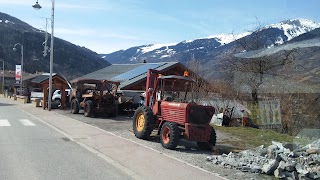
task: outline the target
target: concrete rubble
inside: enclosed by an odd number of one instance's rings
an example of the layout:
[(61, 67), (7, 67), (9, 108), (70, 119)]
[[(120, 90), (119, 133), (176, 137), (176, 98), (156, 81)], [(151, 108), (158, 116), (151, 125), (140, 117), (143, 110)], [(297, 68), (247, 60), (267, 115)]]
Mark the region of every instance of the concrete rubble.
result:
[(306, 146), (302, 146), (298, 144), (284, 144), (277, 142), (272, 141), (272, 145), (265, 147), (263, 145), (255, 148), (236, 153), (231, 152), (228, 154), (208, 156), (207, 161), (214, 163), (212, 164), (220, 165), (226, 168), (235, 169), (240, 170), (244, 172), (259, 173), (275, 176), (276, 178), (283, 179), (299, 179), (303, 180), (314, 179), (320, 179), (320, 139), (319, 139)]

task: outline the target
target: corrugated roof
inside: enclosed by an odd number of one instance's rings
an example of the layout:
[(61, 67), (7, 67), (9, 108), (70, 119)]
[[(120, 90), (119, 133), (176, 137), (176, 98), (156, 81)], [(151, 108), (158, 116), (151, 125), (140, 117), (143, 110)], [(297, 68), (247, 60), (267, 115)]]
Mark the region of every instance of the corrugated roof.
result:
[[(32, 79), (30, 77), (31, 81), (29, 82), (36, 83), (41, 83), (49, 79), (50, 74), (48, 73), (44, 73), (40, 75), (38, 75)], [(57, 76), (62, 77), (56, 74), (57, 73), (52, 73), (52, 75), (53, 77), (57, 75)]]
[(48, 75), (40, 75), (31, 80), (32, 83), (40, 83), (50, 78), (49, 77)]
[(137, 67), (141, 66), (141, 64), (112, 64), (112, 65), (85, 75), (76, 79), (96, 79), (101, 80), (105, 79), (110, 80), (114, 77), (124, 73), (133, 69)]
[[(45, 75), (49, 77), (50, 73), (34, 73), (36, 74), (31, 74), (23, 77), (23, 81), (32, 80), (37, 77), (40, 76), (41, 76)], [(57, 75), (55, 74), (57, 73), (52, 73), (53, 76)]]
[[(143, 81), (147, 76), (147, 70), (143, 72), (142, 71), (140, 75), (128, 80), (121, 82), (120, 87), (119, 85), (120, 89), (121, 89), (129, 85), (139, 82)], [(159, 71), (163, 71), (169, 69), (167, 68), (172, 68), (179, 64), (182, 66), (183, 65), (178, 62), (167, 62), (163, 63), (159, 63), (157, 64), (162, 64), (156, 68), (155, 69)]]
[(120, 86), (118, 87), (121, 89), (125, 87), (134, 83), (142, 81), (146, 76), (147, 71), (149, 68), (154, 69), (161, 71), (165, 70), (171, 67), (174, 67), (179, 64), (182, 66), (183, 65), (178, 62), (163, 62), (159, 63), (149, 63), (127, 64), (113, 64), (107, 67), (83, 76), (76, 79), (95, 79), (102, 80), (104, 79), (116, 81), (117, 80), (121, 82)]

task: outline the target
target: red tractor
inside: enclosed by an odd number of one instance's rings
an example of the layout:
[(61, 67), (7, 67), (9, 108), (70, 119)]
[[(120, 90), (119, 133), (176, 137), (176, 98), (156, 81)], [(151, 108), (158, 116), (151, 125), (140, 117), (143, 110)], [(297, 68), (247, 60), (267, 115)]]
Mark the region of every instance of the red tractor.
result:
[(187, 71), (184, 76), (171, 75), (167, 76), (162, 76), (158, 70), (148, 69), (146, 88), (144, 101), (144, 105), (136, 109), (133, 119), (133, 130), (136, 137), (142, 139), (148, 139), (152, 131), (155, 129), (160, 137), (160, 141), (163, 147), (169, 149), (174, 149), (177, 147), (180, 137), (190, 141), (195, 141), (200, 149), (207, 150), (211, 150), (216, 142), (216, 134), (214, 129), (209, 124), (210, 121), (215, 111), (214, 107), (199, 105), (194, 102), (192, 93), (187, 93), (191, 90), (192, 84), (196, 84), (194, 80), (187, 76)]

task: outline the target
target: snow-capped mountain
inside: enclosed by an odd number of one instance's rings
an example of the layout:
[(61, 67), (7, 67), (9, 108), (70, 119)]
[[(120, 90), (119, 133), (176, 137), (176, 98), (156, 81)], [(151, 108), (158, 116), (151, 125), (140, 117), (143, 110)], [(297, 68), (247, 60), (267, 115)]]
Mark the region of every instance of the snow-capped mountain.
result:
[(217, 57), (232, 53), (237, 53), (239, 44), (242, 41), (247, 43), (246, 50), (255, 50), (261, 48), (265, 48), (279, 45), (289, 41), (294, 38), (300, 35), (320, 27), (320, 23), (317, 23), (310, 20), (298, 18), (296, 19), (288, 20), (266, 26), (255, 32), (246, 32), (239, 34), (226, 34), (214, 35), (202, 38), (191, 40), (186, 40), (178, 43), (156, 44), (144, 45), (130, 48), (126, 50), (122, 50), (108, 54), (103, 55), (104, 59), (114, 64), (119, 63), (136, 63), (145, 61), (149, 62), (170, 61), (177, 61), (185, 63), (193, 59), (195, 59), (206, 62), (211, 61)]
[(222, 45), (224, 45), (229, 44), (229, 43), (241, 38), (247, 36), (251, 34), (251, 32), (243, 32), (245, 33), (237, 34), (228, 34), (212, 35), (202, 39), (214, 39)]
[[(102, 57), (109, 61), (110, 59), (112, 63), (134, 63), (141, 62), (146, 59), (148, 62), (167, 61), (179, 61), (178, 59), (183, 58), (189, 59), (205, 55), (211, 51), (219, 47), (223, 46), (243, 37), (252, 34), (249, 32), (238, 34), (228, 34), (214, 35), (202, 38), (190, 40), (183, 41), (178, 43), (158, 44), (152, 44), (139, 46), (130, 48), (126, 50), (122, 50), (109, 54), (102, 55)], [(178, 57), (180, 58), (176, 59)]]
[(317, 23), (313, 21), (307, 19), (297, 18), (299, 19), (295, 19), (283, 21), (275, 24), (272, 24), (264, 28), (277, 28), (283, 31), (286, 37), (287, 37), (287, 41), (289, 41), (294, 38), (300, 35), (313, 30), (317, 28), (320, 28), (320, 23)]

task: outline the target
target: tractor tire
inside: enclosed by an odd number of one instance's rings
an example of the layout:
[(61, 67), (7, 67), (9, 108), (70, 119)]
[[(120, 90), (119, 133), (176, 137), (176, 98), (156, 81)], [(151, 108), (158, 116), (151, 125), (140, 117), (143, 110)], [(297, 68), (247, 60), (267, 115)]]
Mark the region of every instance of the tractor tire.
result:
[(167, 149), (175, 149), (177, 146), (179, 142), (180, 138), (180, 132), (179, 128), (177, 124), (173, 122), (165, 122), (162, 126), (160, 134), (160, 141), (163, 147)]
[(89, 100), (85, 102), (84, 112), (84, 116), (87, 117), (92, 117), (94, 114), (94, 105), (92, 101), (90, 100)]
[(111, 117), (116, 117), (118, 114), (118, 106), (115, 106), (111, 113), (110, 114)]
[(71, 102), (71, 113), (74, 114), (78, 114), (79, 113), (79, 109), (80, 107), (79, 103), (77, 99), (73, 99)]
[(216, 133), (213, 127), (210, 135), (210, 137), (209, 142), (197, 142), (197, 144), (199, 148), (199, 149), (204, 150), (206, 150), (211, 151), (215, 145), (216, 143)]
[(212, 146), (212, 147), (215, 146), (216, 142), (216, 137), (217, 139), (215, 130), (213, 127), (212, 129), (209, 142)]
[(155, 118), (152, 111), (150, 107), (146, 106), (142, 106), (138, 107), (134, 114), (133, 119), (133, 130), (136, 137), (140, 139), (148, 139), (154, 127), (155, 123)]

